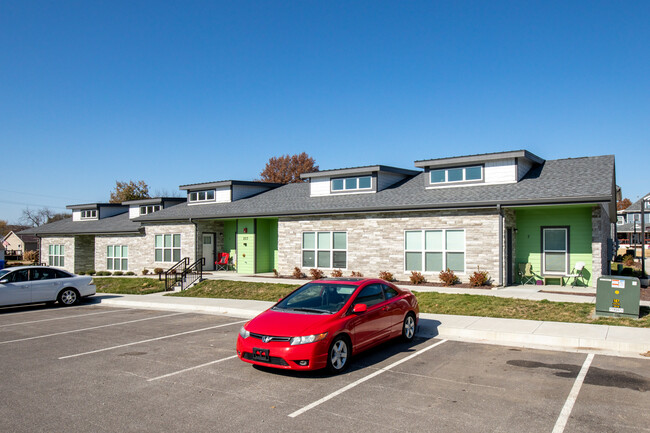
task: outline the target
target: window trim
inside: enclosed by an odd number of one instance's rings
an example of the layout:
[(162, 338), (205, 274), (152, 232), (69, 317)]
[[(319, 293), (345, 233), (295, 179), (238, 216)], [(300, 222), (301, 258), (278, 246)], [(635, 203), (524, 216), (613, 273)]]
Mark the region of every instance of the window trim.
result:
[(141, 217), (143, 215), (145, 215), (150, 214), (161, 210), (163, 206), (159, 205), (141, 205), (139, 209)]
[[(106, 264), (106, 269), (109, 271), (128, 271), (129, 263), (129, 256), (128, 258), (129, 249), (128, 245), (107, 245)], [(115, 247), (120, 248), (121, 254), (119, 257), (115, 256)], [(115, 267), (115, 259), (119, 260), (120, 265), (119, 269)], [(124, 248), (126, 248), (127, 253), (126, 257), (123, 256)], [(108, 260), (112, 260), (113, 265), (111, 266), (108, 265)], [(109, 255), (108, 248), (112, 248), (112, 255)], [(126, 267), (122, 267), (124, 260), (126, 260)]]
[[(447, 253), (463, 253), (463, 271), (458, 271), (454, 270), (454, 273), (462, 275), (467, 274), (467, 230), (464, 228), (456, 228), (438, 229), (429, 228), (425, 229), (403, 229), (403, 263), (404, 273), (412, 272), (414, 270), (408, 270), (406, 256), (407, 252), (416, 252), (421, 253), (421, 270), (416, 272), (420, 272), (424, 274), (435, 275), (440, 273), (448, 268), (447, 257)], [(446, 246), (446, 233), (449, 231), (462, 231), (463, 233), (464, 243), (463, 250), (449, 250)], [(442, 271), (426, 271), (426, 252), (433, 253), (431, 252), (441, 253), (443, 261)], [(443, 248), (439, 250), (426, 249), (426, 232), (442, 232), (443, 236)], [(407, 249), (406, 242), (406, 232), (421, 232), (421, 239), (422, 249), (418, 250)]]
[[(373, 182), (374, 177), (371, 173), (367, 175), (352, 176), (342, 177), (335, 177), (330, 179), (330, 193), (335, 194), (355, 192), (362, 192), (373, 191), (375, 182)], [(363, 178), (370, 178), (370, 187), (359, 188), (360, 179)], [(347, 181), (355, 178), (356, 188), (346, 188)], [(334, 189), (334, 182), (338, 180), (343, 181), (343, 189)]]
[[(570, 265), (570, 226), (540, 226), (541, 234), (541, 269), (542, 275), (566, 275), (569, 273)], [(560, 230), (560, 229), (565, 231), (566, 235), (565, 256), (565, 260), (564, 262), (565, 268), (564, 272), (559, 272), (555, 271), (547, 272), (546, 269), (546, 258), (545, 239), (544, 234), (545, 230)], [(550, 252), (559, 252), (559, 250), (550, 250)]]
[[(479, 164), (477, 165), (472, 165), (456, 167), (447, 167), (441, 168), (429, 169), (427, 178), (428, 186), (433, 187), (444, 185), (450, 185), (478, 183), (485, 183), (485, 168), (484, 164)], [(456, 170), (461, 168), (463, 175), (463, 180), (451, 181), (449, 179), (449, 170)], [(479, 168), (481, 172), (481, 175), (479, 179), (467, 179), (467, 169), (471, 168)], [(445, 176), (445, 180), (440, 182), (433, 182), (432, 178), (433, 172), (440, 172), (444, 171)]]
[[(200, 190), (188, 191), (188, 204), (196, 204), (209, 203), (216, 202), (216, 189), (207, 189), (205, 190)], [(205, 198), (201, 199), (199, 198), (201, 193), (205, 193)], [(212, 193), (212, 198), (208, 198), (209, 193)], [(193, 194), (196, 198), (192, 198)]]
[[(65, 244), (48, 244), (48, 265), (56, 267), (65, 267)], [(58, 247), (60, 254), (56, 254), (56, 247)]]
[[(160, 234), (154, 234), (154, 263), (176, 263), (182, 259), (182, 233), (164, 233)], [(165, 236), (171, 236), (171, 246), (167, 248), (164, 244), (165, 240)], [(179, 246), (174, 248), (174, 237), (178, 235), (179, 237)], [(170, 251), (170, 261), (165, 260), (165, 253), (166, 249)], [(162, 246), (156, 246), (156, 240), (158, 237), (162, 237)], [(156, 254), (157, 250), (161, 250), (161, 260), (156, 260)], [(178, 260), (174, 260), (174, 250), (178, 250)]]
[[(322, 269), (333, 270), (337, 269), (344, 270), (348, 270), (349, 255), (348, 251), (349, 247), (349, 240), (348, 231), (344, 230), (308, 230), (301, 232), (301, 263), (302, 267), (306, 267), (304, 264), (304, 251), (314, 251), (314, 269)], [(330, 249), (318, 249), (318, 233), (329, 233), (330, 237)], [(346, 239), (346, 249), (334, 249), (334, 233), (345, 233)], [(329, 251), (330, 254), (329, 259), (330, 267), (318, 267), (318, 253), (323, 251)], [(344, 268), (334, 267), (334, 252), (345, 252), (346, 258)], [(314, 233), (314, 248), (304, 248), (304, 233)]]
[[(88, 210), (81, 210), (80, 213), (80, 219), (85, 220), (97, 219), (98, 212), (97, 209), (92, 209)], [(86, 215), (86, 213), (90, 213), (90, 216)]]

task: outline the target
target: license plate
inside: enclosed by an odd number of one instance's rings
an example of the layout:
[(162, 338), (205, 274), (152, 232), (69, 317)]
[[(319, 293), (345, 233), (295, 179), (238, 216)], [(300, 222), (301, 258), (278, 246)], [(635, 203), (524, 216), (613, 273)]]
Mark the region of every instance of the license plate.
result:
[(270, 359), (269, 354), (269, 349), (264, 349), (254, 348), (253, 351), (253, 360), (265, 362), (269, 362)]

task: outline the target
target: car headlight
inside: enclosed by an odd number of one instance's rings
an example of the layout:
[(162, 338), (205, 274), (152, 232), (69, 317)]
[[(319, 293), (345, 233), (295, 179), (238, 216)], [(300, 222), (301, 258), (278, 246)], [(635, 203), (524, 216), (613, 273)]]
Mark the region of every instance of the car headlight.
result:
[(239, 334), (244, 340), (250, 336), (250, 332), (246, 330), (244, 326), (243, 325), (240, 329)]
[(296, 337), (292, 337), (290, 341), (290, 345), (299, 345), (312, 343), (320, 341), (326, 338), (327, 334), (327, 332), (323, 333), (306, 336)]

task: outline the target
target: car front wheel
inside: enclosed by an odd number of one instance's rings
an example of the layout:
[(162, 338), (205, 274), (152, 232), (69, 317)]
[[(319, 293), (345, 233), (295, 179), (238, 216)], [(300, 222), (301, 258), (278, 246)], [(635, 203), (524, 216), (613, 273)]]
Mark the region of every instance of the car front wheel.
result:
[(349, 363), (350, 350), (350, 346), (347, 339), (343, 336), (339, 336), (331, 344), (328, 355), (328, 369), (334, 373), (340, 373), (346, 369)]
[(411, 342), (415, 336), (416, 326), (416, 322), (415, 317), (412, 313), (408, 313), (405, 318), (403, 323), (402, 336), (403, 340), (407, 342)]
[(79, 293), (75, 289), (71, 288), (66, 288), (60, 292), (58, 298), (58, 302), (62, 305), (67, 306), (76, 305), (79, 301)]

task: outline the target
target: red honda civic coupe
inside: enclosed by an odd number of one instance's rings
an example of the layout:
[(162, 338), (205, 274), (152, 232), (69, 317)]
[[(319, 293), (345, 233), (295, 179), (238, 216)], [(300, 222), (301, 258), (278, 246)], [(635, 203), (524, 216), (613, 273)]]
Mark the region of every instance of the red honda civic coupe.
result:
[(314, 370), (327, 367), (332, 373), (339, 373), (347, 368), (351, 356), (387, 340), (400, 336), (408, 342), (414, 338), (419, 317), (419, 309), (417, 299), (410, 291), (398, 288), (389, 282), (377, 279), (323, 279), (310, 282), (300, 287), (272, 307), (245, 324), (240, 330), (236, 347), (238, 356), (243, 361), (262, 366), (296, 370)]

